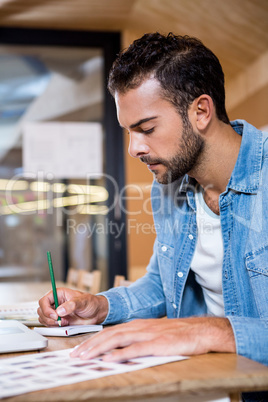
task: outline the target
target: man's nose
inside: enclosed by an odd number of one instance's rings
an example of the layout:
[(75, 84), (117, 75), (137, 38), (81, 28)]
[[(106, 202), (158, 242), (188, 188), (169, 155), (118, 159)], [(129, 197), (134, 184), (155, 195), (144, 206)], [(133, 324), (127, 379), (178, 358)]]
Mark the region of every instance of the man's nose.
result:
[(140, 133), (134, 134), (136, 133), (130, 133), (130, 137), (128, 151), (130, 155), (131, 156), (135, 158), (142, 157), (140, 156), (147, 155), (149, 152), (149, 148), (145, 141), (144, 140), (143, 135)]

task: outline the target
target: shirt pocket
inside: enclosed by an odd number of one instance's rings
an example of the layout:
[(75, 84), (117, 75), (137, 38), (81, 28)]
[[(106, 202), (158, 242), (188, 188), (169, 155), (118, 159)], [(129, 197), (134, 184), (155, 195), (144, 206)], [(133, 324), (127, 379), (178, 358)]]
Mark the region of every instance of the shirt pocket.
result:
[(248, 253), (246, 256), (246, 267), (248, 271), (251, 283), (252, 288), (254, 293), (256, 304), (261, 318), (268, 318), (268, 245), (256, 251)]
[(158, 241), (158, 260), (159, 268), (161, 279), (163, 286), (163, 290), (166, 297), (170, 302), (173, 302), (174, 296), (174, 247), (163, 243)]

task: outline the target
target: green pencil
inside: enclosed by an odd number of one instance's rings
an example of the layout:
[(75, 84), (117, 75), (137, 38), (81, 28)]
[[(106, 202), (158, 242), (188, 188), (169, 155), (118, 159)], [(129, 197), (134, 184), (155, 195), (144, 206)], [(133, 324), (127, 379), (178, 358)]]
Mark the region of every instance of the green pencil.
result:
[[(51, 254), (48, 250), (47, 254), (47, 258), (49, 267), (50, 275), (52, 286), (53, 293), (55, 305), (55, 309), (59, 308), (58, 307), (58, 300), (56, 287), (54, 273), (51, 256)], [(61, 319), (62, 318), (58, 317), (59, 326), (61, 326)]]

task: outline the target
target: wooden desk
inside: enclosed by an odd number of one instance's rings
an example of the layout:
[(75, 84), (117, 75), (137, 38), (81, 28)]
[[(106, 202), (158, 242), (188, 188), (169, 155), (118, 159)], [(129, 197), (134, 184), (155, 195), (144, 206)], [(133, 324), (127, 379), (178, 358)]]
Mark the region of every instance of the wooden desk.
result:
[[(195, 356), (187, 360), (127, 373), (60, 387), (30, 393), (5, 399), (8, 402), (20, 402), (24, 401), (31, 402), (87, 401), (110, 402), (124, 401), (185, 402), (207, 402), (212, 398), (218, 398), (230, 395), (232, 401), (239, 401), (239, 392), (246, 391), (268, 390), (268, 368), (251, 360), (232, 354), (213, 353), (204, 355)], [(43, 351), (53, 351), (73, 347), (91, 335), (82, 335), (70, 338), (49, 338), (49, 346)], [(27, 298), (32, 290), (36, 296), (36, 284), (29, 284)], [(0, 304), (3, 304), (2, 294), (3, 284), (0, 284)], [(18, 288), (20, 284), (9, 284), (9, 289)], [(1, 355), (1, 358), (14, 356), (17, 354)], [(15, 293), (13, 302), (18, 301)]]

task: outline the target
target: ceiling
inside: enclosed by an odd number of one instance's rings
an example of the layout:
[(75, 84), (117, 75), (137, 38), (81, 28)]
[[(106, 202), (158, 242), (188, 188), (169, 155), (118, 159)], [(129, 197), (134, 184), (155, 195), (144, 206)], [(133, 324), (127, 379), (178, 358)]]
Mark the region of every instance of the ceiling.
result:
[(260, 56), (268, 51), (268, 0), (131, 0), (0, 0), (0, 26), (51, 28), (61, 29), (100, 30), (133, 31), (136, 36), (149, 31), (158, 31), (167, 33), (171, 31), (178, 34), (186, 34), (200, 38), (206, 45), (214, 51), (221, 61), (227, 80), (232, 79), (238, 75), (250, 64), (256, 61)]

